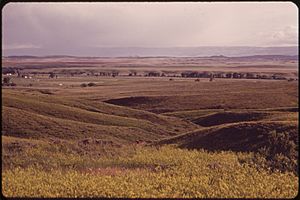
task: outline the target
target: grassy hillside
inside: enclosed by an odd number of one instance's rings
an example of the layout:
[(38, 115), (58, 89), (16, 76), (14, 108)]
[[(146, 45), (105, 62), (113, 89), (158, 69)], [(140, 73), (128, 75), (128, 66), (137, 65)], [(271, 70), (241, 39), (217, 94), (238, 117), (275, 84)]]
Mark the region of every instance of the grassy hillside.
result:
[(133, 142), (138, 139), (142, 139), (148, 141), (157, 138), (162, 137), (162, 135), (146, 131), (139, 128), (132, 127), (116, 126), (101, 125), (70, 120), (46, 116), (14, 108), (6, 107), (4, 105), (2, 113), (3, 115), (2, 127), (3, 135), (12, 136), (22, 137), (27, 138), (50, 138), (73, 139), (81, 139), (89, 137), (98, 138), (107, 138), (122, 141)]
[(223, 124), (239, 122), (248, 121), (262, 121), (260, 120), (269, 121), (298, 121), (298, 113), (294, 112), (294, 113), (290, 112), (266, 111), (228, 111), (226, 112), (221, 112), (205, 115), (198, 118), (193, 119), (192, 122), (201, 126), (205, 127), (219, 125)]
[[(199, 119), (205, 119), (206, 117), (215, 116), (221, 116), (216, 118), (218, 119), (222, 117), (226, 119), (226, 117), (232, 118), (237, 120), (234, 120), (236, 122), (240, 121), (238, 117), (242, 115), (246, 115), (242, 121), (246, 121), (249, 119), (257, 120), (264, 119), (268, 116), (276, 117), (274, 116), (282, 117), (283, 120), (285, 118), (283, 117), (288, 115), (288, 120), (292, 119), (293, 121), (298, 115), (298, 107), (276, 107), (278, 108), (274, 108), (252, 109), (231, 109), (226, 111), (225, 109), (204, 109), (188, 111), (183, 111), (167, 112), (162, 114), (166, 116), (171, 116), (183, 119), (190, 121), (195, 121), (195, 122)], [(252, 112), (255, 116), (260, 116), (259, 118), (251, 117)], [(228, 120), (229, 124), (232, 120)], [(226, 122), (223, 123), (227, 123), (227, 120)]]
[(245, 80), (241, 81), (225, 80), (218, 80), (211, 82), (205, 79), (199, 82), (196, 82), (192, 79), (174, 79), (173, 81), (169, 81), (170, 83), (161, 82), (160, 88), (154, 84), (151, 85), (151, 82), (145, 82), (143, 90), (140, 92), (132, 92), (129, 96), (108, 99), (106, 102), (117, 105), (126, 106), (133, 108), (150, 111), (156, 113), (162, 113), (184, 111), (189, 111), (209, 109), (224, 109), (228, 110), (237, 109), (259, 109), (285, 107), (298, 107), (298, 85), (296, 82), (292, 83), (279, 81), (249, 81)]
[(9, 90), (5, 89), (3, 92), (3, 101), (6, 101), (7, 98), (15, 98), (12, 101), (8, 100), (8, 103), (15, 104), (16, 99), (20, 101), (35, 101), (35, 103), (47, 103), (55, 106), (60, 105), (67, 106), (73, 108), (79, 108), (87, 111), (105, 114), (124, 117), (145, 120), (149, 121), (153, 123), (168, 126), (178, 124), (178, 123), (183, 125), (185, 129), (192, 126), (192, 124), (182, 122), (182, 120), (178, 120), (177, 118), (158, 115), (146, 111), (138, 110), (126, 107), (109, 104), (96, 99), (84, 98), (74, 98), (58, 94), (53, 93), (53, 89), (49, 90), (43, 89), (35, 89)]
[(3, 94), (2, 128), (5, 135), (10, 135), (22, 137), (40, 137), (44, 138), (51, 137), (57, 137), (67, 139), (71, 139), (87, 137), (106, 137), (130, 141), (141, 140), (147, 141), (164, 137), (168, 135), (172, 135), (177, 134), (183, 131), (196, 129), (198, 126), (189, 122), (171, 117), (159, 116), (154, 114), (121, 107), (117, 107), (100, 103), (93, 106), (87, 102), (81, 103), (81, 101), (58, 98), (51, 95), (31, 93), (25, 95), (17, 92), (5, 91)]
[(224, 151), (247, 152), (254, 152), (256, 156), (254, 158), (251, 162), (256, 163), (261, 168), (271, 168), (272, 170), (291, 171), (297, 174), (298, 172), (298, 166), (297, 162), (298, 158), (299, 141), (298, 134), (298, 121), (260, 121), (256, 122), (241, 122), (215, 126), (207, 128), (200, 129), (196, 131), (177, 136), (157, 142), (160, 144), (173, 144), (177, 147), (191, 149), (205, 149), (211, 151)]
[(281, 121), (283, 122), (275, 121), (273, 122), (246, 122), (234, 123), (204, 128), (191, 132), (181, 135), (170, 138), (160, 141), (160, 144), (177, 144), (178, 146), (193, 149), (199, 149), (203, 148), (209, 150), (220, 150), (243, 151), (256, 151), (260, 148), (265, 146), (271, 132), (275, 130), (277, 133), (287, 132), (289, 133), (290, 139), (296, 143), (298, 139), (298, 126), (297, 121), (293, 122)]

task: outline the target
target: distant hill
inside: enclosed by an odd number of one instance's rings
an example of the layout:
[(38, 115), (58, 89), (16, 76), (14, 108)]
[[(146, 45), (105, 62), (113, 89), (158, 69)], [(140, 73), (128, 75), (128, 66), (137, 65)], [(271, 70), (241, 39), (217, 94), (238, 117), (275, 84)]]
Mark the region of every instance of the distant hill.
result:
[[(261, 55), (286, 55), (293, 56), (298, 55), (298, 46), (271, 47), (261, 47), (239, 46), (203, 46), (201, 47), (159, 47), (155, 48), (151, 47), (94, 47), (84, 48), (79, 51), (81, 52), (57, 52), (56, 50), (54, 54), (59, 55), (87, 56), (98, 57), (125, 57), (156, 56), (181, 57), (184, 56), (192, 57), (221, 56), (219, 55), (234, 57), (244, 56)], [(39, 56), (54, 55), (50, 49), (46, 49), (44, 50), (32, 50), (32, 52), (17, 51), (10, 52), (8, 49), (3, 55), (12, 55), (16, 56), (27, 55), (34, 55)]]
[(13, 58), (18, 59), (26, 59), (39, 58), (38, 56), (23, 55), (19, 55), (21, 56), (6, 56), (6, 58), (15, 59)]
[[(231, 60), (243, 61), (256, 60), (254, 61), (261, 60), (298, 60), (298, 55), (261, 55), (241, 56), (226, 56), (220, 55), (218, 56), (196, 56), (196, 58), (212, 59), (216, 59), (216, 60), (220, 59)], [(2, 58), (13, 59), (49, 59), (54, 58), (52, 59), (59, 58), (72, 58), (77, 59), (75, 58), (84, 59), (96, 59), (101, 57), (83, 57), (79, 56), (59, 55), (39, 56), (29, 56), (25, 55), (23, 56), (7, 56)], [(156, 56), (159, 58), (173, 58), (175, 57), (161, 56)], [(141, 58), (149, 58), (147, 57), (127, 57), (130, 58), (136, 58), (134, 59)]]
[(294, 46), (290, 47), (235, 47), (181, 47), (159, 48), (142, 48), (138, 47), (120, 48), (101, 48), (97, 49), (102, 56), (176, 56), (190, 56), (194, 57), (217, 56), (219, 55), (233, 57), (245, 56), (260, 55), (298, 55), (298, 47)]
[(236, 58), (240, 60), (252, 60), (250, 59), (255, 60), (298, 60), (298, 55), (254, 55), (250, 56), (246, 56), (232, 57), (229, 58)]

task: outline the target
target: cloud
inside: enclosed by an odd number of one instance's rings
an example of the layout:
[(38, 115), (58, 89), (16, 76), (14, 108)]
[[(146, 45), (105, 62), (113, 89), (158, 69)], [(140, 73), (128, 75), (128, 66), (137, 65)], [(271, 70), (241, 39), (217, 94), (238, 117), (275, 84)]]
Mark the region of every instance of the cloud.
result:
[(259, 33), (259, 37), (263, 40), (265, 45), (269, 45), (286, 46), (291, 46), (289, 45), (297, 46), (298, 44), (298, 29), (297, 27), (293, 25), (288, 25), (290, 26), (286, 26), (280, 29), (272, 30), (268, 32), (261, 32)]
[(35, 52), (33, 46), (40, 47), (39, 52), (46, 54), (72, 53), (81, 54), (93, 52), (95, 47), (113, 47), (117, 46), (124, 47), (132, 46), (147, 47), (199, 46), (249, 46), (295, 44), (297, 37), (298, 22), (297, 9), (293, 3), (267, 3), (259, 2), (253, 3), (213, 2), (158, 2), (154, 3), (146, 2), (137, 3), (109, 2), (99, 3), (9, 3), (2, 10), (3, 21), (2, 25), (4, 50), (12, 50), (14, 45), (21, 47), (25, 45), (32, 45), (32, 48), (15, 48), (19, 52), (30, 53), (30, 49)]
[(34, 49), (41, 48), (40, 46), (31, 44), (14, 44), (12, 45), (3, 45), (3, 49), (6, 50), (22, 49)]

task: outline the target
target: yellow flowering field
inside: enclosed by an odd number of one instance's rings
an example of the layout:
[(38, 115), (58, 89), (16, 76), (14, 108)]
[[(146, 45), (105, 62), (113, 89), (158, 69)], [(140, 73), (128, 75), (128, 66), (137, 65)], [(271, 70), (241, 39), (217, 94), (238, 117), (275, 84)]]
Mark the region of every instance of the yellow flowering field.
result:
[(265, 169), (260, 169), (246, 162), (241, 162), (241, 160), (247, 160), (252, 155), (245, 153), (223, 152), (213, 153), (204, 151), (188, 150), (184, 150), (169, 146), (159, 148), (149, 147), (138, 148), (133, 155), (113, 158), (110, 162), (107, 161), (99, 162), (95, 165), (84, 168), (57, 168), (53, 167), (48, 169), (41, 165), (33, 165), (26, 167), (19, 167), (7, 168), (2, 171), (2, 189), (4, 196), (9, 197), (128, 197), (132, 198), (137, 197), (142, 197), (146, 198), (173, 197), (181, 198), (188, 197), (213, 198), (247, 197), (254, 198), (292, 198), (296, 196), (298, 192), (298, 176), (289, 172), (284, 173), (277, 171), (272, 171)]

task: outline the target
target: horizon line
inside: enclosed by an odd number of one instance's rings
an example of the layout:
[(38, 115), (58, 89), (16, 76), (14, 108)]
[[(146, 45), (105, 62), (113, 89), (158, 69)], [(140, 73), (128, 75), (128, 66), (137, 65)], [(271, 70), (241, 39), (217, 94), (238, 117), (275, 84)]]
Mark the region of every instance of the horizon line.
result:
[(288, 56), (292, 57), (295, 56), (299, 56), (299, 54), (288, 55), (278, 54), (256, 54), (240, 56), (226, 56), (221, 54), (208, 56), (162, 56), (164, 55), (158, 56), (160, 55), (154, 56), (141, 56), (137, 55), (133, 56), (82, 56), (71, 55), (57, 54), (50, 54), (48, 55), (39, 56), (33, 55), (13, 55), (3, 56), (2, 54), (2, 58), (13, 57), (34, 57), (38, 58), (55, 57), (68, 57), (87, 58), (134, 58), (138, 57), (143, 58), (153, 58), (162, 57), (171, 58), (176, 57), (189, 58), (187, 57), (193, 58), (197, 58), (195, 57), (202, 58), (219, 57), (230, 58), (246, 57), (265, 56)]

